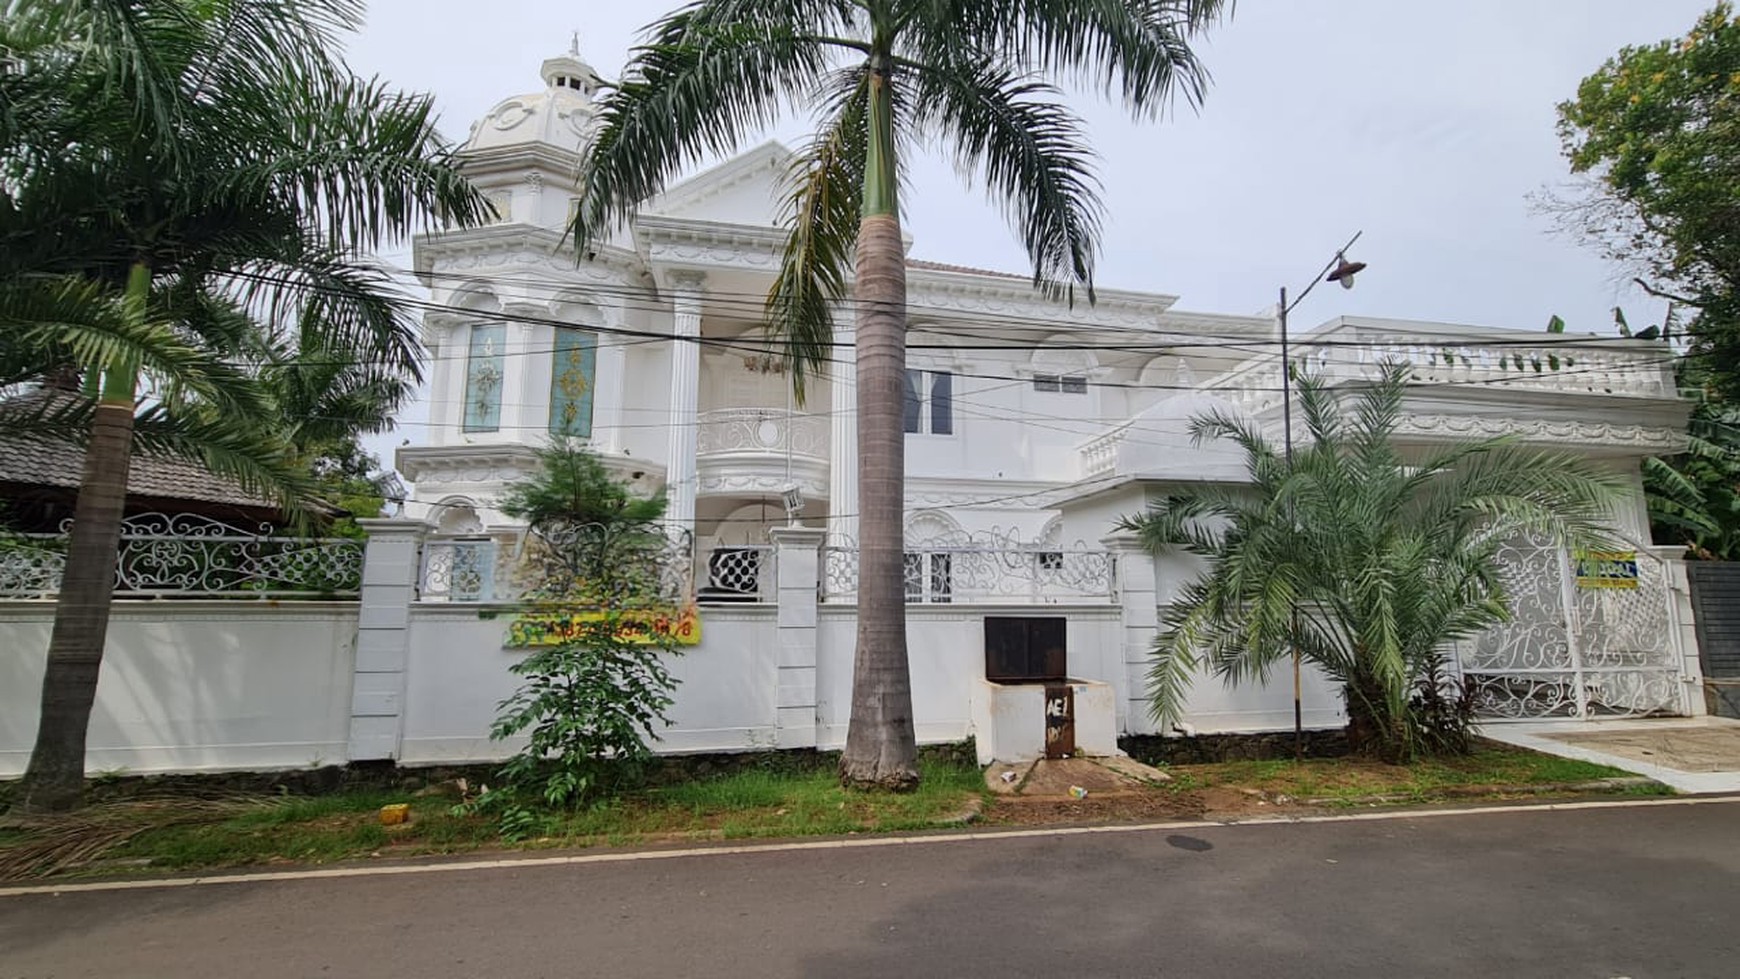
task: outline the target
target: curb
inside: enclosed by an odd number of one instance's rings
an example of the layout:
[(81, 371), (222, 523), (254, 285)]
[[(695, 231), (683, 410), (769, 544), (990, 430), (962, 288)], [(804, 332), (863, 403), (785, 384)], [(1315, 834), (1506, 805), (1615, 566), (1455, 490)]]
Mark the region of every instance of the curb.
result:
[(1607, 793), (1651, 786), (1666, 786), (1656, 780), (1641, 776), (1609, 778), (1577, 782), (1524, 785), (1450, 785), (1424, 794), (1392, 793), (1347, 798), (1317, 797), (1298, 799), (1300, 804), (1312, 806), (1338, 806), (1418, 803), (1427, 798), (1484, 798), (1508, 795), (1531, 795)]

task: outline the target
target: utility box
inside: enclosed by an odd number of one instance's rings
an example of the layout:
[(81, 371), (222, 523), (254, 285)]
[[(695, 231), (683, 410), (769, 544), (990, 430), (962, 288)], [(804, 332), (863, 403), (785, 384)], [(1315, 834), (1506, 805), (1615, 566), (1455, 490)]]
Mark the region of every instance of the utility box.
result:
[(984, 619), (985, 641), (985, 680), (1005, 684), (1061, 682), (1068, 678), (1067, 637), (1067, 618), (1060, 616), (989, 616)]

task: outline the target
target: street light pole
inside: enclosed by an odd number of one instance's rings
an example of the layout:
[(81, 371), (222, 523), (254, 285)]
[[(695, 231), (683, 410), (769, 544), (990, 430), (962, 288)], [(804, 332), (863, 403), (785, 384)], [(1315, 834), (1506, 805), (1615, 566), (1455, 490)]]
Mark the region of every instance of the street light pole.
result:
[[(1318, 283), (1327, 279), (1340, 282), (1344, 288), (1352, 288), (1354, 274), (1366, 267), (1361, 263), (1349, 263), (1344, 255), (1362, 236), (1361, 230), (1349, 240), (1290, 304), (1285, 285), (1279, 289), (1278, 318), (1281, 351), (1283, 410), (1283, 441), (1285, 462), (1290, 476), (1294, 460), (1291, 408), (1292, 395), (1288, 317), (1290, 310), (1305, 298)], [(1295, 760), (1302, 760), (1304, 755), (1302, 716), (1302, 656), (1296, 643), (1289, 643), (1292, 647), (1293, 708)], [(1290, 608), (1292, 633), (1297, 634), (1297, 609)], [(1289, 496), (1288, 521), (1290, 529), (1294, 521), (1292, 500)]]

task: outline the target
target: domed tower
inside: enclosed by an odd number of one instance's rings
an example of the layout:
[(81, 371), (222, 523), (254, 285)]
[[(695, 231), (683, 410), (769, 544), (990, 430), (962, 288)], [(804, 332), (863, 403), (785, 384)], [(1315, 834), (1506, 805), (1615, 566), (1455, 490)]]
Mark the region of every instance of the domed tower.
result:
[[(548, 227), (562, 226), (567, 221), (568, 190), (584, 144), (596, 127), (597, 96), (603, 82), (594, 68), (579, 57), (577, 38), (568, 53), (543, 61), (540, 70), (544, 90), (509, 98), (499, 103), (474, 124), (461, 151), (468, 176), (484, 191), (497, 212), (496, 223), (518, 222)], [(545, 184), (561, 189), (562, 193), (543, 194)]]
[(642, 262), (634, 251), (600, 240), (579, 256), (565, 233), (576, 194), (574, 182), (582, 151), (595, 129), (602, 81), (596, 70), (579, 57), (577, 45), (540, 65), (541, 90), (504, 99), (474, 124), (458, 155), (464, 172), (496, 212), (481, 227), (451, 228), (415, 239), (414, 265), (434, 304), (424, 317), (423, 341), (430, 354), (428, 426), (420, 439), (397, 450), (398, 469), (417, 485), (416, 498), (433, 508), (429, 516), (445, 532), (485, 529), (505, 521), (492, 507), (503, 487), (535, 469), (535, 450), (555, 437), (582, 441), (641, 486), (656, 487), (663, 470), (649, 460), (661, 447), (629, 443), (642, 429), (623, 427), (624, 377), (630, 355), (651, 356), (619, 341), (623, 333), (659, 328), (645, 321), (653, 297)]

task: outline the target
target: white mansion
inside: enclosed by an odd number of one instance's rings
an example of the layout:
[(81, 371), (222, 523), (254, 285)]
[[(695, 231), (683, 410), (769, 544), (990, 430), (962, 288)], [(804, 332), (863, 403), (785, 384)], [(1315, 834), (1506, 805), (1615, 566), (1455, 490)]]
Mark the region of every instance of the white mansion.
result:
[[(468, 544), (518, 532), (491, 504), (504, 485), (528, 472), (552, 433), (583, 438), (625, 478), (669, 495), (669, 522), (694, 536), (700, 598), (772, 605), (800, 592), (771, 572), (788, 489), (802, 493), (801, 525), (814, 529), (822, 557), (810, 588), (851, 613), (857, 481), (851, 312), (841, 309), (832, 364), (796, 404), (777, 358), (767, 357), (760, 310), (781, 256), (780, 204), (791, 152), (769, 143), (680, 182), (646, 205), (621, 233), (581, 257), (564, 237), (579, 149), (594, 123), (599, 76), (574, 55), (543, 63), (543, 90), (505, 100), (475, 124), (462, 153), (469, 173), (501, 214), (494, 225), (420, 238), (414, 264), (441, 311), (426, 316), (425, 339), (436, 363), (427, 438), (400, 448), (396, 461), (433, 536), (426, 552), (459, 563)], [(1133, 555), (1112, 529), (1153, 494), (1187, 481), (1242, 479), (1242, 457), (1226, 445), (1192, 446), (1187, 423), (1209, 406), (1238, 409), (1279, 433), (1282, 401), (1276, 318), (1185, 312), (1166, 294), (1102, 290), (1093, 304), (1048, 301), (1022, 276), (911, 259), (907, 433), (909, 597), (922, 608), (945, 603), (956, 617), (980, 605), (1097, 603), (1122, 607), (1122, 636), (1103, 643), (1072, 626), (1071, 675), (1095, 676), (1115, 686), (1121, 731), (1142, 728), (1141, 678), (1155, 614), (1193, 570), (1182, 560)], [(1695, 711), (1687, 617), (1675, 599), (1673, 549), (1650, 550), (1639, 461), (1681, 448), (1686, 414), (1661, 345), (1418, 322), (1341, 318), (1298, 337), (1294, 357), (1336, 382), (1367, 378), (1386, 360), (1412, 364), (1416, 380), (1402, 437), (1417, 443), (1503, 433), (1592, 455), (1630, 476), (1637, 491), (1616, 521), (1639, 546), (1639, 590), (1577, 591), (1566, 555), (1519, 544), (1513, 561), (1519, 620), (1461, 653), (1463, 668), (1491, 681), (1491, 709), (1515, 714)], [(1292, 718), (1278, 701), (1231, 702), (1202, 711), (1206, 727), (1278, 727)], [(814, 672), (780, 687), (780, 708), (825, 713)], [(841, 727), (821, 718), (816, 739), (826, 744)], [(451, 600), (488, 600), (449, 582)], [(1026, 556), (1013, 561), (977, 559), (990, 549)], [(1329, 722), (1335, 704), (1319, 698), (1318, 722)], [(443, 597), (440, 583), (425, 580), (424, 600)], [(1566, 609), (1582, 616), (1566, 640)], [(715, 606), (722, 621), (747, 607)]]
[[(760, 310), (782, 247), (777, 207), (790, 153), (769, 144), (686, 180), (645, 205), (620, 235), (581, 257), (563, 243), (578, 150), (594, 121), (598, 76), (575, 56), (544, 62), (542, 91), (503, 101), (475, 126), (463, 153), (469, 172), (501, 213), (497, 224), (419, 239), (414, 265), (434, 295), (424, 332), (435, 365), (428, 437), (399, 449), (396, 466), (416, 486), (405, 515), (362, 520), (368, 540), (283, 540), (192, 514), (132, 517), (123, 533), (116, 601), (88, 744), (88, 770), (266, 769), (388, 759), (411, 765), (494, 761), (518, 747), (489, 737), (498, 706), (520, 683), (510, 669), (527, 641), (509, 574), (525, 532), (492, 506), (554, 434), (584, 439), (625, 479), (669, 495), (669, 520), (695, 551), (672, 554), (672, 579), (695, 603), (661, 622), (686, 648), (667, 662), (680, 683), (660, 751), (720, 751), (841, 746), (848, 725), (857, 612), (856, 483), (852, 318), (842, 309), (833, 360), (799, 405), (763, 341)], [(1168, 294), (1102, 291), (1094, 305), (1047, 302), (1022, 277), (912, 260), (907, 431), (908, 631), (916, 735), (927, 743), (975, 737), (982, 760), (1116, 750), (1119, 734), (1157, 734), (1144, 683), (1161, 612), (1198, 569), (1187, 557), (1146, 553), (1116, 523), (1182, 483), (1243, 481), (1242, 458), (1225, 445), (1193, 446), (1186, 428), (1208, 406), (1239, 412), (1279, 435), (1282, 373), (1274, 319), (1181, 312)], [(1454, 665), (1489, 718), (1575, 718), (1705, 712), (1692, 610), (1678, 549), (1650, 547), (1639, 464), (1682, 447), (1685, 416), (1662, 344), (1382, 320), (1340, 319), (1300, 337), (1295, 356), (1333, 383), (1359, 382), (1388, 360), (1414, 367), (1401, 438), (1411, 445), (1499, 432), (1589, 455), (1628, 477), (1635, 490), (1614, 518), (1636, 550), (1587, 564), (1550, 545), (1518, 539), (1504, 554), (1514, 620), (1456, 648)], [(0, 679), (0, 778), (20, 773), (31, 750), (65, 542), (50, 533), (0, 560)], [(1288, 730), (1295, 719), (1290, 676), (1270, 687), (1196, 683), (1180, 731)], [(1340, 691), (1308, 672), (1299, 705), (1309, 727), (1342, 723)], [(784, 498), (795, 489), (802, 509), (788, 521)]]

